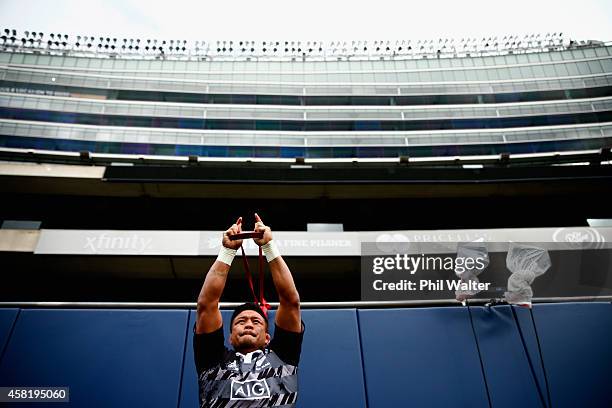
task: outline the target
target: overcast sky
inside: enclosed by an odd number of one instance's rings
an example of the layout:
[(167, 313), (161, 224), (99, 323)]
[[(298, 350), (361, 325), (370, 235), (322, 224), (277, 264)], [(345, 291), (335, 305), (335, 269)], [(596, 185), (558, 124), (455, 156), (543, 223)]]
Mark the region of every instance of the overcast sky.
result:
[(514, 0), (510, 1), (480, 0), (368, 0), (310, 0), (306, 1), (276, 0), (245, 1), (241, 0), (210, 1), (99, 0), (0, 0), (0, 28), (60, 33), (64, 34), (190, 40), (395, 40), (476, 37), (512, 34), (563, 32), (572, 38), (612, 41), (612, 0), (584, 0), (573, 2), (561, 0)]

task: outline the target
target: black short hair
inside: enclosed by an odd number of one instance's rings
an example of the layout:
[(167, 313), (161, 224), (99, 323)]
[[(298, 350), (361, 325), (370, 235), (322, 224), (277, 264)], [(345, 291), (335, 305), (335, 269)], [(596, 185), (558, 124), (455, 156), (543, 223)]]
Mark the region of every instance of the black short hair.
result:
[(230, 324), (230, 332), (234, 324), (233, 323), (234, 319), (242, 312), (246, 310), (251, 310), (255, 311), (261, 315), (264, 320), (266, 324), (266, 331), (268, 326), (268, 320), (262, 309), (258, 304), (251, 302), (247, 302), (237, 307), (234, 311), (231, 317)]

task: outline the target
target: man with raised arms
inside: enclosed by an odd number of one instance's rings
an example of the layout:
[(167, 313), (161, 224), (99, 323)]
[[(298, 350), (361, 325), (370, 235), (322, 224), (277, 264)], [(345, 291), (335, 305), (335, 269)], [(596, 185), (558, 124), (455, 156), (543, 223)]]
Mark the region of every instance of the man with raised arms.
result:
[(197, 302), (197, 318), (194, 328), (194, 355), (198, 376), (200, 408), (211, 407), (294, 407), (298, 394), (298, 367), (304, 330), (300, 309), (300, 299), (290, 271), (273, 241), (271, 230), (256, 213), (254, 232), (263, 233), (262, 238), (253, 238), (256, 244), (261, 247), (268, 262), (272, 277), (279, 299), (279, 306), (275, 316), (275, 333), (273, 338), (269, 335), (267, 313), (256, 303), (245, 303), (234, 310), (231, 318), (229, 331), (232, 350), (225, 347), (222, 316), (219, 309), (219, 303), (233, 259), (243, 240), (231, 240), (230, 236), (242, 233), (242, 216), (223, 234), (221, 251), (207, 274)]

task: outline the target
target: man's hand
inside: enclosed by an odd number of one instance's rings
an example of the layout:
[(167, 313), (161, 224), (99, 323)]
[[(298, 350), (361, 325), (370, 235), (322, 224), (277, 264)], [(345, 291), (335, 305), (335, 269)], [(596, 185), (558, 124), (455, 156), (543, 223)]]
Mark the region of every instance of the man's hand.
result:
[(229, 239), (229, 236), (237, 234), (242, 232), (241, 225), (242, 221), (242, 217), (239, 217), (237, 221), (230, 228), (224, 232), (222, 240), (222, 245), (227, 248), (235, 250), (238, 250), (242, 244), (242, 240), (235, 240), (233, 241)]
[(263, 237), (258, 239), (254, 238), (253, 239), (258, 246), (261, 246), (266, 244), (272, 240), (272, 233), (270, 228), (263, 223), (261, 219), (257, 213), (255, 213), (255, 219), (256, 221), (254, 229), (255, 232), (263, 232)]

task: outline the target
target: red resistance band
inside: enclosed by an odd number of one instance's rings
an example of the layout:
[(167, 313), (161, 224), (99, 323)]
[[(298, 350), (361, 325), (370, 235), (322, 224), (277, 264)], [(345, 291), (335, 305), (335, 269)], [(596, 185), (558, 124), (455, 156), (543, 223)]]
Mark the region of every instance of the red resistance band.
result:
[[(258, 298), (255, 292), (254, 285), (247, 258), (245, 251), (242, 245), (240, 247), (245, 271), (254, 300), (254, 303), (258, 305), (266, 317), (269, 309), (271, 309), (271, 305), (264, 299), (264, 271), (263, 252), (261, 247), (259, 247), (259, 290), (260, 296)], [(264, 233), (241, 233), (228, 237), (232, 240), (247, 238), (261, 238)]]
[(260, 292), (259, 300), (255, 292), (254, 285), (251, 273), (248, 264), (248, 260), (243, 247), (241, 246), (241, 250), (243, 262), (250, 288), (256, 304), (259, 305), (263, 312), (266, 317), (269, 309), (271, 308), (271, 305), (265, 300), (264, 295), (264, 271), (263, 254), (262, 249), (263, 248), (259, 247), (259, 294)]

